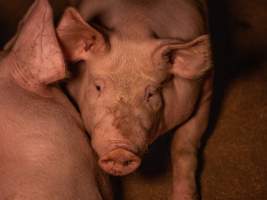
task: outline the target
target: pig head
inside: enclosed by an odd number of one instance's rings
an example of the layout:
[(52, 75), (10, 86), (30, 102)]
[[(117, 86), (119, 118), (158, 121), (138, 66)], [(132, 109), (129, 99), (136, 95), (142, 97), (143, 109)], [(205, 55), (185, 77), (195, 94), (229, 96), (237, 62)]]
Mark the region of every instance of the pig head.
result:
[[(92, 138), (92, 145), (99, 157), (99, 163), (103, 170), (113, 175), (126, 175), (137, 169), (140, 164), (142, 156), (146, 151), (148, 147), (155, 139), (169, 130), (181, 126), (186, 123), (198, 110), (207, 80), (211, 77), (211, 66), (210, 59), (209, 38), (205, 31), (203, 19), (196, 6), (190, 1), (175, 1), (169, 1), (173, 4), (168, 5), (163, 1), (155, 1), (155, 6), (147, 1), (140, 1), (124, 3), (120, 1), (104, 1), (98, 5), (97, 1), (88, 1), (88, 9), (81, 10), (84, 18), (88, 19), (89, 25), (73, 7), (67, 9), (58, 27), (57, 32), (67, 59), (77, 64), (73, 68), (73, 77), (67, 86), (70, 94), (77, 103), (86, 127)], [(167, 27), (168, 19), (171, 24)]]

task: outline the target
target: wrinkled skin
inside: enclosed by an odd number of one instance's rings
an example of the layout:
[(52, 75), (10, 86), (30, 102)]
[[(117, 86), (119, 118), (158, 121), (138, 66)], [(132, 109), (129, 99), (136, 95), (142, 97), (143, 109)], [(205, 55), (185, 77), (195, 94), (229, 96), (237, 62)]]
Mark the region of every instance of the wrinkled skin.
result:
[(99, 170), (87, 137), (78, 113), (65, 96), (56, 86), (50, 84), (65, 77), (66, 73), (63, 55), (56, 38), (52, 20), (52, 11), (47, 0), (37, 0), (33, 5), (21, 23), (15, 39), (6, 46), (6, 51), (1, 52), (0, 61), (0, 122), (0, 199), (7, 200), (70, 200), (74, 199), (87, 200), (101, 200), (106, 195), (107, 199), (111, 199), (108, 182), (108, 177)]
[(197, 199), (195, 181), (195, 174), (197, 163), (196, 155), (201, 136), (205, 130), (208, 122), (210, 99), (212, 91), (212, 70), (210, 58), (209, 38), (206, 31), (204, 17), (201, 13), (200, 6), (197, 1), (169, 0), (168, 4), (164, 0), (150, 1), (119, 1), (109, 0), (103, 1), (89, 0), (81, 2), (80, 9), (81, 15), (73, 8), (67, 9), (58, 27), (57, 32), (67, 59), (71, 62), (77, 63), (73, 68), (74, 74), (67, 86), (70, 94), (79, 107), (86, 128), (91, 135), (93, 147), (99, 157), (99, 164), (107, 173), (120, 176), (128, 174), (136, 170), (140, 164), (142, 156), (153, 141), (159, 136), (175, 128), (175, 133), (172, 144), (173, 190), (172, 199), (178, 200)]

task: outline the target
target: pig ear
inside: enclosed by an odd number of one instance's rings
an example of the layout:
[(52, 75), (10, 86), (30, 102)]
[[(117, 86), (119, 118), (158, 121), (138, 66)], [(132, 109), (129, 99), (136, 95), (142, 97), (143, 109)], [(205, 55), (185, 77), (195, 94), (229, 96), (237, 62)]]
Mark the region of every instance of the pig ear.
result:
[(56, 37), (55, 30), (53, 24), (53, 17), (52, 10), (47, 0), (36, 0), (27, 13), (20, 25), (17, 35), (14, 39), (10, 52), (14, 61), (16, 66), (12, 74), (16, 80), (20, 80), (20, 83), (29, 89), (36, 89), (56, 81), (65, 77), (66, 71), (63, 55)]
[(172, 44), (164, 51), (163, 56), (168, 59), (168, 61), (171, 65), (170, 69), (171, 73), (177, 76), (189, 79), (195, 79), (201, 77), (210, 70), (212, 66), (211, 62), (210, 49), (210, 44), (208, 35), (203, 35), (185, 44)]
[(66, 59), (73, 62), (88, 59), (91, 55), (99, 53), (104, 52), (106, 47), (104, 38), (101, 33), (100, 33), (95, 29), (86, 23), (80, 15), (75, 9), (70, 7), (71, 8), (67, 8), (61, 20), (57, 29), (58, 36), (64, 51)]

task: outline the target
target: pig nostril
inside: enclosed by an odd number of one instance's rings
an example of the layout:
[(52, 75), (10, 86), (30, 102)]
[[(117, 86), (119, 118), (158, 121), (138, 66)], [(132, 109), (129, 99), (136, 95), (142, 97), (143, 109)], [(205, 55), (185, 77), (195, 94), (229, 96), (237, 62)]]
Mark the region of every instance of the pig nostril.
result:
[(112, 151), (105, 156), (101, 158), (100, 157), (99, 163), (102, 169), (108, 173), (113, 174), (111, 175), (119, 176), (126, 175), (136, 170), (139, 166), (141, 161), (140, 158), (133, 153), (127, 150), (121, 149), (117, 149)]
[(127, 166), (129, 165), (134, 161), (130, 160), (129, 160), (122, 163), (124, 164), (122, 165)]
[(102, 160), (102, 162), (108, 165), (113, 165), (114, 163), (115, 162), (111, 159), (106, 159), (108, 160)]

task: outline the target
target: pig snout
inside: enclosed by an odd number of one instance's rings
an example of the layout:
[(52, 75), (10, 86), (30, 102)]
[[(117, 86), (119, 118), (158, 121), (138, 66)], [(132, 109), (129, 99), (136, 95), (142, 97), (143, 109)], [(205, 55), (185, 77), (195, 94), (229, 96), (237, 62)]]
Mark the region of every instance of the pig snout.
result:
[(92, 141), (92, 145), (99, 158), (98, 162), (100, 167), (107, 173), (111, 175), (118, 176), (123, 176), (131, 173), (135, 171), (140, 165), (141, 161), (141, 157), (143, 154), (143, 146), (139, 144), (139, 145), (122, 137), (120, 134), (114, 131), (110, 131), (108, 137), (115, 138), (117, 140), (111, 139), (105, 139), (105, 136), (101, 134), (93, 134)]
[(130, 151), (122, 148), (118, 148), (114, 150), (101, 157), (99, 160), (99, 164), (104, 171), (112, 175), (117, 176), (123, 176), (131, 173), (137, 169), (140, 166), (141, 160), (137, 155)]
[[(90, 132), (91, 138), (91, 142), (92, 146), (99, 158), (98, 164), (103, 170), (109, 174), (116, 176), (123, 176), (131, 173), (135, 171), (140, 165), (142, 156), (145, 152), (147, 148), (147, 138), (145, 132), (141, 126), (137, 124), (137, 120), (132, 119), (125, 122), (126, 117), (122, 118), (116, 118), (113, 113), (112, 114), (108, 114), (103, 117), (100, 117), (100, 122), (96, 123), (95, 127)], [(88, 125), (89, 128), (89, 122)]]

